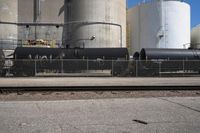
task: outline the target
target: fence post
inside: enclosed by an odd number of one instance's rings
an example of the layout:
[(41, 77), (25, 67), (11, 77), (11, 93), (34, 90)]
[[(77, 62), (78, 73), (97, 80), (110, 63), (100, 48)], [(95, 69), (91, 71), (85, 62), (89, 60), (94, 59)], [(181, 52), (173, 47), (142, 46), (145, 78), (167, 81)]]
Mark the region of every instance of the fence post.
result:
[(112, 78), (114, 75), (114, 63), (112, 59)]
[(36, 69), (37, 65), (37, 62), (35, 58), (34, 63), (35, 61), (34, 65), (35, 63), (34, 69), (35, 67), (35, 76), (37, 73), (37, 67)]
[(11, 69), (10, 71), (12, 64), (11, 66), (12, 62), (11, 60), (8, 60), (9, 63), (7, 64), (9, 65), (8, 68), (8, 75), (10, 75)]
[(2, 50), (2, 39), (0, 39), (0, 47)]
[(87, 78), (89, 75), (89, 62), (87, 57)]
[(136, 73), (136, 77), (138, 77), (138, 60), (134, 61), (136, 62), (136, 65), (135, 69)]
[(61, 74), (63, 74), (64, 73), (63, 68), (63, 59), (61, 59)]
[(185, 61), (183, 59), (183, 77), (185, 74)]
[(162, 65), (161, 67), (161, 62), (159, 62), (159, 77), (161, 77), (161, 69)]

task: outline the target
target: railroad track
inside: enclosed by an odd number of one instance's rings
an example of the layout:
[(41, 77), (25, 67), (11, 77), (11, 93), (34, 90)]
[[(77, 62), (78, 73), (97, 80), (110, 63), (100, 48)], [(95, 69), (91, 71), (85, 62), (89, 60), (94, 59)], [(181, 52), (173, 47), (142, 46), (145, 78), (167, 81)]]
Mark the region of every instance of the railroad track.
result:
[(7, 91), (160, 91), (177, 90), (184, 90), (189, 91), (196, 90), (200, 90), (200, 86), (70, 86), (51, 86), (47, 87), (41, 86), (42, 87), (36, 86), (38, 87), (0, 87), (0, 91), (2, 92)]

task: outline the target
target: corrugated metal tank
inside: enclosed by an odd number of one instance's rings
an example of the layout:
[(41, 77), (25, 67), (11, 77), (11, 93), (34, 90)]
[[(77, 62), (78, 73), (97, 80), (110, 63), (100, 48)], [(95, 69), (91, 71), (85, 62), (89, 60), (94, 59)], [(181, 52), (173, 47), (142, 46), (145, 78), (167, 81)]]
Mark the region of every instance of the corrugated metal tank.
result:
[(191, 47), (195, 49), (198, 48), (196, 49), (200, 49), (200, 25), (197, 26), (192, 29), (191, 36), (191, 45), (192, 43)]
[[(18, 43), (16, 41), (17, 37), (17, 26), (13, 25), (4, 25), (0, 24), (0, 48), (7, 49), (14, 49), (16, 44)], [(0, 0), (0, 21), (6, 21), (13, 22), (17, 22), (18, 16), (18, 12), (17, 8), (18, 2), (17, 0)]]
[[(74, 22), (72, 21), (80, 22), (79, 24), (75, 24), (69, 25), (65, 28), (65, 32), (64, 37), (66, 40), (65, 39), (65, 43), (69, 43), (74, 44), (70, 47), (80, 47), (93, 48), (118, 47), (126, 47), (126, 0), (65, 0), (65, 22), (67, 23)], [(115, 25), (99, 24), (81, 24), (81, 22), (100, 22), (113, 23), (118, 24), (122, 26), (122, 32), (121, 34), (120, 27)], [(88, 39), (93, 36), (97, 37), (94, 40), (92, 41)], [(120, 36), (120, 35), (122, 34), (122, 40)], [(122, 42), (122, 44), (119, 43)]]
[(143, 48), (186, 48), (190, 42), (190, 6), (186, 3), (179, 0), (152, 0), (145, 3), (141, 3), (134, 7), (128, 10), (128, 21), (127, 19), (130, 29), (130, 39), (129, 46), (130, 44), (131, 53), (138, 51), (139, 51)]

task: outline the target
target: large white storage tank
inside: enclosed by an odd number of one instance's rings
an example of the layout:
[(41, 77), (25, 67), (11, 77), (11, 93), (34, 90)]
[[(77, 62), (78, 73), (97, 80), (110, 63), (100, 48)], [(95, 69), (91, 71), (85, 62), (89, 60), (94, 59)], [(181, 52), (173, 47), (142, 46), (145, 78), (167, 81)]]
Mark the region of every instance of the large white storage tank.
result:
[(192, 29), (191, 38), (191, 47), (197, 49), (195, 48), (200, 49), (200, 25), (197, 26)]
[[(67, 45), (67, 43), (74, 44), (69, 47), (85, 47), (89, 48), (102, 47), (100, 48), (107, 47), (126, 47), (126, 0), (65, 0), (65, 23), (77, 22), (67, 26), (64, 31), (64, 40)], [(90, 40), (91, 36), (95, 36), (95, 40)], [(103, 22), (102, 24), (98, 23), (94, 23), (97, 22)], [(84, 24), (82, 22), (89, 22)], [(109, 24), (104, 24), (106, 23), (111, 23)], [(116, 25), (113, 24), (118, 24)]]
[(128, 10), (128, 20), (127, 20), (130, 28), (129, 33), (128, 33), (130, 37), (130, 48), (132, 53), (136, 51), (140, 51), (143, 48), (185, 48), (189, 46), (190, 40), (190, 6), (186, 3), (179, 0), (152, 0), (147, 2), (138, 4), (138, 5)]
[[(10, 25), (0, 24), (0, 48), (7, 49), (14, 49), (16, 47), (17, 43), (17, 26), (15, 25)], [(0, 21), (17, 22), (18, 16), (18, 0), (0, 0)]]

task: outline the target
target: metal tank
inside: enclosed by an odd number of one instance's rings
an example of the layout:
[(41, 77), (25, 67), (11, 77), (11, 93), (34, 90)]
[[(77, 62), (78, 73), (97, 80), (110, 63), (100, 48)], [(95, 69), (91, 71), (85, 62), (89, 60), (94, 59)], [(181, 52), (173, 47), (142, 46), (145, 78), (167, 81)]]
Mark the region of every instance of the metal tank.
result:
[[(69, 45), (69, 47), (76, 47), (95, 48), (122, 47), (126, 47), (126, 0), (65, 0), (65, 23), (67, 24), (65, 28), (64, 29), (63, 37), (63, 41), (65, 45)], [(92, 39), (91, 40), (92, 37), (96, 37)]]
[[(15, 25), (8, 25), (0, 24), (0, 48), (3, 49), (14, 49), (16, 47), (17, 43), (17, 26)], [(0, 21), (17, 22), (18, 16), (18, 10), (17, 4), (18, 6), (18, 0), (0, 0)]]
[[(64, 0), (18, 0), (18, 13), (19, 17), (18, 18), (18, 22), (25, 23), (34, 23), (32, 22), (41, 23), (64, 23), (64, 14), (59, 15), (60, 8), (64, 5)], [(28, 27), (24, 26), (19, 26), (18, 31), (19, 34), (18, 35), (19, 39), (24, 40), (37, 40), (41, 39), (46, 40), (62, 40), (62, 33), (63, 29), (62, 27), (50, 26), (32, 26)]]
[(130, 44), (131, 53), (133, 53), (137, 51), (139, 51), (143, 48), (185, 48), (189, 47), (190, 41), (190, 7), (191, 6), (186, 3), (179, 0), (152, 0), (150, 1), (141, 3), (134, 7), (128, 10), (128, 17), (127, 19), (130, 29), (128, 34), (130, 35)]
[(191, 36), (191, 48), (196, 49), (200, 49), (200, 25), (197, 26), (192, 29)]
[(178, 61), (183, 60), (200, 60), (200, 50), (186, 49), (164, 49), (160, 48), (162, 49), (154, 48), (145, 48), (141, 50), (140, 55), (140, 59), (143, 60), (177, 60), (175, 61), (180, 60)]

